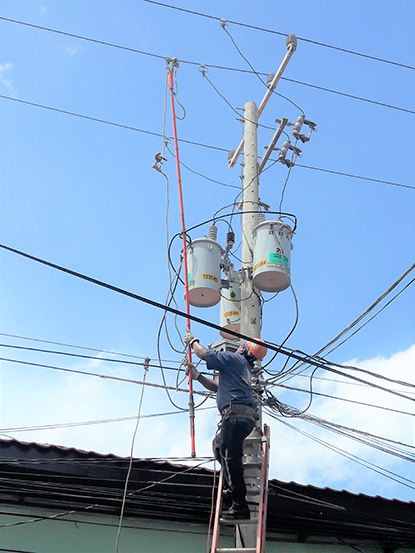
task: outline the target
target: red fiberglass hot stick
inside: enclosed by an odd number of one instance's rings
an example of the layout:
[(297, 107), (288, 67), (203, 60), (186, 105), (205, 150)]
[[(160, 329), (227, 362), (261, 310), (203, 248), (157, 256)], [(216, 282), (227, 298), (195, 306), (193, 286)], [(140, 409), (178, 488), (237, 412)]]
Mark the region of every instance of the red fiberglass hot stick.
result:
[[(182, 228), (183, 244), (184, 268), (185, 279), (184, 277), (185, 287), (186, 314), (190, 314), (188, 291), (188, 285), (187, 250), (183, 202), (179, 157), (177, 136), (173, 86), (173, 74), (170, 68), (168, 70), (168, 82), (171, 98), (174, 137), (175, 151), (178, 180), (179, 196)], [(192, 458), (196, 457), (195, 446), (195, 417), (194, 410), (193, 389), (192, 374), (189, 370), (189, 413), (190, 423), (191, 445), (191, 456)], [(188, 350), (187, 354), (189, 363), (192, 362), (190, 345), (188, 345)], [(187, 319), (187, 330), (190, 331), (190, 319)]]

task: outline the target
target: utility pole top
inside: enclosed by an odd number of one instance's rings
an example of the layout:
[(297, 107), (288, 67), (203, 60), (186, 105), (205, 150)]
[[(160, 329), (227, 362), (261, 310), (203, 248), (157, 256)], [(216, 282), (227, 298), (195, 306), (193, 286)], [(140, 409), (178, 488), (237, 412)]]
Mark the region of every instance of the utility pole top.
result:
[[(281, 64), (271, 81), (267, 87), (268, 89), (258, 108), (258, 120), (262, 113), (269, 99), (273, 93), (286, 67), (297, 47), (297, 37), (293, 34), (289, 34), (286, 40), (287, 51)], [(244, 140), (243, 138), (234, 154), (229, 161), (228, 170), (236, 164), (237, 160), (243, 149), (244, 145)]]

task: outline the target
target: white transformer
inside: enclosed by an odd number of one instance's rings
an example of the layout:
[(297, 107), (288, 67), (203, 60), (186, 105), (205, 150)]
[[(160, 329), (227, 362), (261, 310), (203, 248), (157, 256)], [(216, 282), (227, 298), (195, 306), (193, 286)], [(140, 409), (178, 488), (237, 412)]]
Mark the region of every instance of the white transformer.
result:
[(291, 266), (290, 257), (292, 246), (291, 239), (292, 241), (293, 231), (289, 225), (285, 224), (281, 219), (261, 222), (253, 229), (253, 281), (255, 286), (260, 290), (267, 292), (277, 292), (285, 290), (290, 286), (291, 278)]
[[(220, 266), (222, 249), (215, 239), (208, 237), (193, 240), (187, 248), (187, 258), (189, 302), (192, 306), (199, 307), (210, 307), (216, 305), (220, 300), (221, 270)], [(209, 231), (209, 236), (214, 236), (213, 232)]]

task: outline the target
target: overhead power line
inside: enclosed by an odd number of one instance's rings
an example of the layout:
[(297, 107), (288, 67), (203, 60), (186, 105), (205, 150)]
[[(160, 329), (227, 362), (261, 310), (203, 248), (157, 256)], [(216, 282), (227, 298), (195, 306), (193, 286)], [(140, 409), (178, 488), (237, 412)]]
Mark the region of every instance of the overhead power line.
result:
[[(60, 355), (84, 359), (94, 360), (101, 361), (138, 366), (142, 367), (146, 362), (138, 362), (119, 359), (99, 357), (100, 356), (91, 356), (60, 351), (26, 347), (9, 344), (4, 344), (0, 343), (0, 348), (3, 347), (14, 349), (43, 353), (51, 354)], [(148, 363), (147, 366), (151, 368), (159, 368), (159, 364), (154, 364)], [(169, 367), (163, 366), (163, 369), (178, 371), (176, 367)]]
[[(136, 420), (138, 416), (129, 416), (127, 417), (122, 417), (106, 419), (92, 420), (77, 422), (62, 423), (42, 425), (21, 427), (0, 428), (0, 434), (6, 433), (24, 432), (28, 432), (50, 430), (68, 428), (114, 423), (132, 421)], [(149, 418), (156, 418), (160, 417), (186, 413), (188, 410), (178, 410), (174, 411), (141, 415), (140, 419)], [(197, 411), (216, 409), (215, 405), (210, 407), (202, 407), (197, 409)]]
[(165, 56), (155, 54), (140, 50), (130, 47), (124, 46), (109, 42), (80, 35), (59, 30), (54, 29), (47, 27), (34, 24), (0, 16), (0, 20), (6, 21), (28, 27), (34, 28), (45, 31), (78, 39), (98, 44), (107, 46), (118, 49), (149, 56), (154, 57), (160, 59), (165, 59)]
[[(404, 477), (399, 475), (369, 461), (365, 460), (334, 445), (312, 435), (300, 429), (280, 418), (278, 419), (281, 423), (288, 427), (331, 450), (383, 476), (395, 481), (404, 486), (411, 488), (415, 490), (415, 487), (411, 483), (412, 481)], [(276, 418), (273, 414), (269, 413), (272, 417)]]
[[(173, 308), (150, 299), (128, 291), (83, 274), (50, 262), (2, 244), (0, 244), (0, 248), (68, 274), (147, 304), (190, 320), (218, 331), (222, 328), (218, 325)], [(271, 350), (282, 354), (299, 361), (304, 361), (311, 365), (345, 377), (358, 382), (367, 384), (373, 387), (411, 401), (415, 401), (415, 399), (400, 393), (341, 371), (333, 366), (348, 369), (353, 369), (364, 373), (369, 371), (350, 366), (344, 367), (341, 365), (328, 361), (322, 358), (315, 359), (311, 356), (297, 350), (292, 350), (284, 346), (275, 344), (268, 341), (264, 342), (252, 337), (228, 329), (228, 333), (243, 340), (248, 340), (262, 346), (264, 345)], [(386, 380), (391, 380), (379, 375), (373, 375), (379, 378)]]
[[(16, 102), (22, 104), (44, 109), (55, 112), (91, 121), (146, 134), (160, 138), (164, 138), (162, 134), (142, 129), (135, 127), (114, 122), (61, 109), (41, 104), (23, 100), (0, 94), (0, 98)], [(343, 176), (376, 182), (415, 190), (415, 186), (398, 183), (349, 174), (335, 171), (296, 164), (296, 166), (319, 171), (336, 174)], [(177, 141), (184, 143), (217, 151), (228, 152), (229, 148), (223, 148), (181, 138)], [(217, 184), (224, 184), (216, 181)], [(205, 176), (199, 175), (205, 178)], [(213, 181), (213, 179), (207, 179)]]
[[(375, 408), (392, 412), (411, 416), (415, 418), (415, 413), (408, 412), (383, 406), (383, 405), (368, 404), (368, 403), (332, 395), (313, 391), (314, 396), (324, 397), (330, 399), (351, 403), (368, 407)], [(300, 392), (310, 394), (310, 390), (302, 388), (287, 386), (283, 384), (278, 383), (273, 385), (275, 386), (292, 391)]]
[[(30, 102), (4, 95), (0, 95), (1, 98), (19, 103), (52, 111), (88, 120), (113, 126), (158, 137), (163, 138), (163, 134), (145, 130), (135, 127), (118, 123), (81, 114), (41, 104)], [(227, 149), (190, 141), (183, 139), (179, 139), (181, 142), (200, 146), (216, 150), (227, 152)]]
[(295, 166), (318, 171), (334, 174), (351, 178), (381, 183), (410, 189), (415, 189), (415, 186), (407, 185), (399, 183), (366, 177), (356, 175), (342, 172), (308, 166), (296, 163)]
[[(4, 17), (0, 17), (1, 20), (57, 34), (113, 48), (158, 59), (166, 60), (166, 56), (129, 47), (97, 39), (46, 27)], [(408, 109), (377, 101), (352, 94), (331, 89), (285, 77), (281, 77), (282, 80), (309, 87), (326, 92), (365, 102), (400, 111), (415, 114), (415, 111)], [(202, 64), (208, 68), (230, 71), (248, 74), (257, 74), (266, 77), (268, 73), (260, 72), (256, 72), (251, 69), (247, 69), (231, 67), (207, 63)], [(189, 65), (200, 66), (200, 62), (189, 60), (179, 59), (180, 63)]]
[[(0, 361), (3, 361), (23, 365), (36, 367), (76, 374), (96, 377), (107, 380), (111, 380), (139, 385), (143, 385), (157, 388), (168, 389), (174, 391), (189, 393), (187, 389), (181, 389), (176, 386), (168, 386), (165, 384), (159, 384), (140, 381), (136, 380), (97, 373), (72, 369), (39, 363), (0, 357)], [(193, 393), (207, 397), (209, 394), (203, 391), (197, 392)]]
[[(106, 354), (116, 355), (138, 359), (144, 360), (145, 357), (108, 350), (93, 348), (82, 346), (59, 342), (28, 337), (12, 334), (0, 332), (0, 336), (25, 340), (48, 344), (62, 346), (70, 348), (79, 349), (87, 351), (93, 351), (101, 354), (105, 353)], [(174, 360), (163, 360), (163, 362), (168, 363), (180, 363), (180, 361)]]
[(400, 111), (415, 114), (415, 111), (410, 109), (400, 107), (366, 98), (351, 94), (342, 92), (312, 84), (285, 77), (281, 77), (281, 80), (283, 80), (291, 82), (319, 90), (342, 96), (361, 101)]
[[(413, 70), (415, 70), (415, 67), (393, 61), (343, 48), (316, 41), (302, 37), (297, 37), (297, 39), (306, 42), (350, 54), (385, 63)], [(188, 13), (202, 17), (212, 19), (218, 21), (222, 21), (222, 18), (187, 9), (153, 0), (143, 0), (149, 3)], [(227, 19), (226, 22), (236, 25), (268, 33), (284, 36), (288, 36), (288, 33), (285, 33), (257, 26)]]

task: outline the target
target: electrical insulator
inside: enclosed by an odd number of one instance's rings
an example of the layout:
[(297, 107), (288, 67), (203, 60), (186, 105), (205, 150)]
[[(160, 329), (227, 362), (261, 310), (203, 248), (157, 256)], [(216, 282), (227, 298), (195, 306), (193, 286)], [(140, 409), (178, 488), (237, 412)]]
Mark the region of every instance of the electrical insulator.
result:
[(235, 151), (236, 150), (232, 149), (230, 151), (229, 149), (227, 156), (228, 162), (230, 162), (234, 156), (235, 155)]
[(288, 35), (286, 39), (286, 47), (293, 46), (293, 50), (295, 51), (297, 47), (297, 37), (292, 33)]
[(231, 250), (235, 242), (235, 236), (234, 232), (230, 231), (227, 234), (227, 245), (226, 247), (228, 251)]
[(300, 132), (303, 124), (304, 124), (304, 116), (299, 116), (301, 117), (298, 117), (296, 122), (292, 131), (292, 135), (298, 140), (300, 136)]
[(275, 73), (271, 72), (267, 75), (266, 83), (268, 88), (269, 88), (275, 76)]
[(217, 237), (217, 229), (216, 225), (213, 224), (209, 226), (208, 233), (208, 238), (211, 240), (216, 241)]
[(282, 145), (278, 159), (279, 162), (285, 163), (286, 160), (285, 159), (288, 151), (290, 147), (290, 143), (287, 141), (285, 141)]

